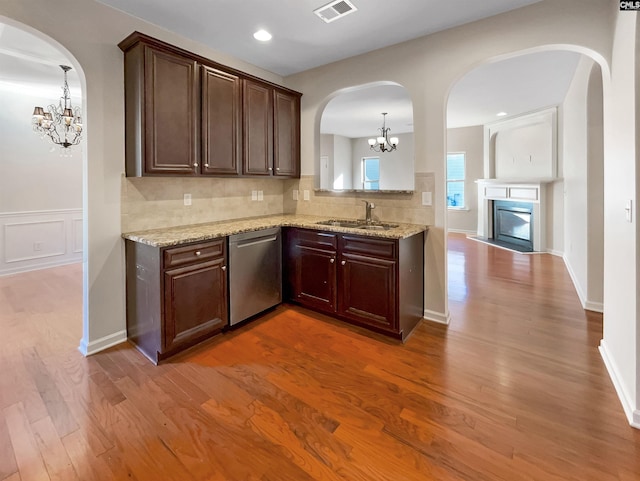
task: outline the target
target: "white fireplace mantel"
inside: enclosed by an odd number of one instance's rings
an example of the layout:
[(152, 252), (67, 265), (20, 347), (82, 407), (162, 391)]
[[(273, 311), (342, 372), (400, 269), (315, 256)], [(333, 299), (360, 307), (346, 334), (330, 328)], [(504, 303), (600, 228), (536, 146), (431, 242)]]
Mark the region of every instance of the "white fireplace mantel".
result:
[(546, 185), (559, 179), (546, 179), (477, 179), (478, 188), (478, 230), (477, 235), (482, 238), (493, 238), (493, 200), (533, 203), (533, 249), (537, 252), (546, 252), (546, 225), (547, 221), (545, 217), (546, 209)]

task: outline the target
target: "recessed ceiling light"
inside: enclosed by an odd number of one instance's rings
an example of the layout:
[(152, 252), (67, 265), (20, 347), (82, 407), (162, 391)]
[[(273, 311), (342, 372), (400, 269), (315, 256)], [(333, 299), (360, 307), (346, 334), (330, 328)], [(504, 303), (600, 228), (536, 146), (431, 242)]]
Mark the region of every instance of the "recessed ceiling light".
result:
[(500, 112), (496, 114), (499, 118), (500, 117), (506, 116), (509, 115), (505, 112)]
[(264, 42), (271, 40), (272, 36), (270, 33), (265, 30), (262, 29), (257, 31), (253, 34), (253, 37), (257, 40)]

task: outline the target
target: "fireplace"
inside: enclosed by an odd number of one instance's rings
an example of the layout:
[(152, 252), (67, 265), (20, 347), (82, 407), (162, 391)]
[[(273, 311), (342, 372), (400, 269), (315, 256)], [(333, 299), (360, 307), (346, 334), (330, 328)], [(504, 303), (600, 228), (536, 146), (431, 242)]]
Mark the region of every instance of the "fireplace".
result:
[(546, 252), (546, 235), (547, 185), (554, 179), (541, 179), (525, 181), (510, 181), (499, 179), (480, 179), (476, 181), (478, 185), (478, 225), (477, 238), (489, 240), (496, 244), (514, 248), (523, 252)]
[(527, 251), (533, 251), (533, 203), (493, 200), (493, 239), (500, 243), (517, 246)]

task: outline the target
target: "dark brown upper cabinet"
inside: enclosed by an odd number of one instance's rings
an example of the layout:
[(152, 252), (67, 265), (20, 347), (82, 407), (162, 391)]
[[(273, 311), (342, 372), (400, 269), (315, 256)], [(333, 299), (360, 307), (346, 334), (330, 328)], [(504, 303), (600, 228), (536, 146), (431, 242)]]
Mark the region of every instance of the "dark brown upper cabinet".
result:
[(242, 156), (242, 90), (241, 79), (237, 76), (207, 67), (202, 67), (202, 173), (216, 175), (239, 175)]
[(300, 177), (300, 93), (279, 86), (217, 63), (135, 31), (118, 45), (125, 52), (125, 114), (126, 176), (250, 176)]
[(272, 89), (267, 85), (249, 80), (245, 80), (243, 92), (244, 118), (244, 158), (243, 173), (249, 175), (271, 175), (273, 168), (273, 108)]

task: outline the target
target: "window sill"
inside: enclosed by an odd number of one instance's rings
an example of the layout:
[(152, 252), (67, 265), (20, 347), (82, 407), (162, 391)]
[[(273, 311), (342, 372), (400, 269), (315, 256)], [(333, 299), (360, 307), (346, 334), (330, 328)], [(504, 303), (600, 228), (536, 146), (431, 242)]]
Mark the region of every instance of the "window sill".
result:
[(447, 209), (450, 211), (456, 212), (457, 211), (468, 212), (471, 210), (467, 207), (448, 207)]

